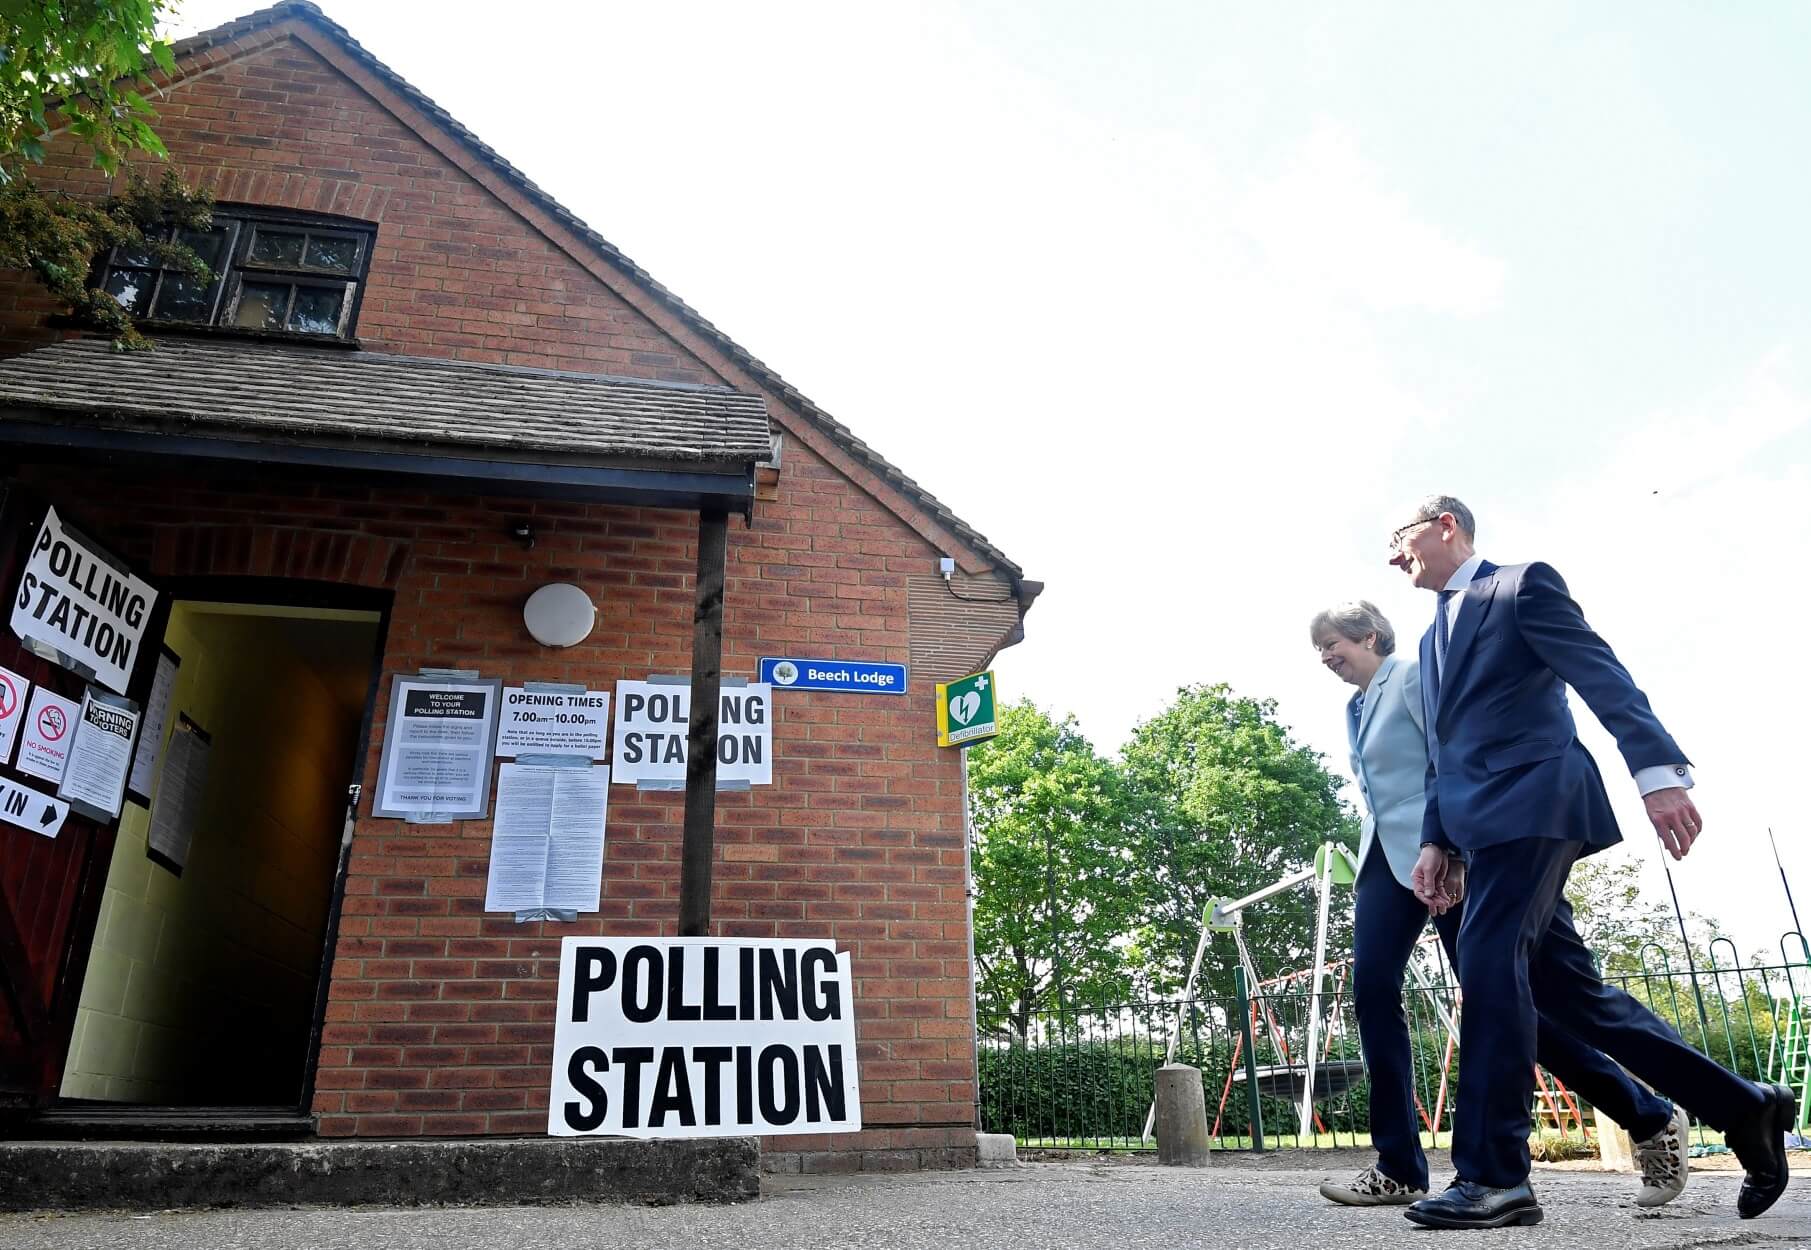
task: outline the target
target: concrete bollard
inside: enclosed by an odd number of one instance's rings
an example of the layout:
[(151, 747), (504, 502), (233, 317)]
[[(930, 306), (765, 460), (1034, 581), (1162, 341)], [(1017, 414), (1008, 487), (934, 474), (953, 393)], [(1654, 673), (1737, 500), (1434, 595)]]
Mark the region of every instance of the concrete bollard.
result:
[(1602, 1170), (1629, 1173), (1635, 1172), (1634, 1153), (1630, 1136), (1624, 1129), (1594, 1106), (1593, 1116)]
[(1167, 1166), (1203, 1167), (1209, 1164), (1209, 1134), (1201, 1072), (1197, 1067), (1181, 1064), (1168, 1064), (1157, 1069), (1155, 1091), (1155, 1132), (1158, 1143), (1158, 1162)]
[(1018, 1166), (1015, 1137), (1011, 1134), (1005, 1134), (977, 1132), (977, 1166), (984, 1168), (1001, 1168)]

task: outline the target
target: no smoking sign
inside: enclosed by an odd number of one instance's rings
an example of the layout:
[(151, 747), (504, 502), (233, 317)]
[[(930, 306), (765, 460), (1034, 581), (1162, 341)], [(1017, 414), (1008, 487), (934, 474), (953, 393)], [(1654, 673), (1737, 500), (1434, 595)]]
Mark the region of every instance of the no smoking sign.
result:
[(10, 760), (22, 719), (25, 697), (30, 687), (30, 682), (22, 676), (0, 666), (0, 764)]

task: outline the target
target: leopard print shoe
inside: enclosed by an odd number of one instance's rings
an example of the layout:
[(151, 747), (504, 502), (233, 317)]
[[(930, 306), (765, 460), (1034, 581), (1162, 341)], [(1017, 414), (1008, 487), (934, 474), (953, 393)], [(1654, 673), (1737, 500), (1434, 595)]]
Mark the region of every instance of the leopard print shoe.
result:
[(1634, 1151), (1642, 1179), (1642, 1186), (1636, 1198), (1637, 1205), (1643, 1207), (1658, 1207), (1678, 1197), (1685, 1187), (1689, 1173), (1687, 1158), (1689, 1119), (1684, 1108), (1675, 1104), (1671, 1121), (1656, 1134), (1635, 1144)]
[(1320, 1187), (1321, 1195), (1331, 1201), (1342, 1205), (1365, 1206), (1406, 1205), (1426, 1197), (1429, 1192), (1424, 1188), (1411, 1188), (1381, 1173), (1375, 1166), (1370, 1166), (1348, 1182), (1325, 1182)]

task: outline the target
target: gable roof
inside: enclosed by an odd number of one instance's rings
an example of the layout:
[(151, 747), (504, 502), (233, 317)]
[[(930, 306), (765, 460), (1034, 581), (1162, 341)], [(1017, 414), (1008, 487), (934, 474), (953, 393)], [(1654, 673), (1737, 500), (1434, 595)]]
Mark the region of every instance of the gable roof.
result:
[(770, 368), (656, 280), (413, 85), (373, 55), (314, 4), (304, 0), (282, 0), (277, 4), (177, 42), (173, 48), (177, 59), (231, 42), (242, 36), (293, 18), (322, 30), (373, 74), (424, 112), (480, 160), (601, 255), (609, 263), (782, 400), (851, 457), (968, 546), (1017, 581), (1024, 570), (934, 496)]
[(400, 447), (485, 458), (551, 451), (563, 462), (681, 463), (727, 470), (751, 467), (770, 453), (765, 397), (730, 390), (461, 361), (239, 341), (164, 337), (155, 352), (119, 352), (104, 338), (59, 342), (0, 362), (0, 405), (95, 419), (113, 426), (162, 428), (172, 424), (244, 436)]

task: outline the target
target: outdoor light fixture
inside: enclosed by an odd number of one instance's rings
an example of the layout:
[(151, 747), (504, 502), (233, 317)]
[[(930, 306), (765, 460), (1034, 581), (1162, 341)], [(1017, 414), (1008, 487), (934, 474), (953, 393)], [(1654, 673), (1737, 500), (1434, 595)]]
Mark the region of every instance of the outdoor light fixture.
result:
[(540, 644), (551, 647), (569, 647), (582, 641), (592, 633), (597, 610), (589, 595), (579, 586), (569, 583), (551, 583), (536, 590), (526, 601), (523, 611), (524, 622), (531, 636)]

